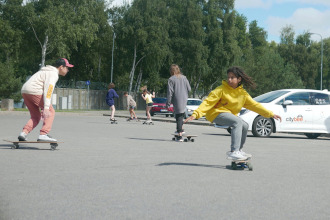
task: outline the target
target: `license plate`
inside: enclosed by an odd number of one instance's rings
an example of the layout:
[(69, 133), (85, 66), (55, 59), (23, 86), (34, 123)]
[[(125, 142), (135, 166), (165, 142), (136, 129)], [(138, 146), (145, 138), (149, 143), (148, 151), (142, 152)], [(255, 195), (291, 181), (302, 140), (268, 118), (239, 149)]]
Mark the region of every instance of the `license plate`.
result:
[(159, 111), (163, 112), (167, 112), (167, 109), (162, 109)]

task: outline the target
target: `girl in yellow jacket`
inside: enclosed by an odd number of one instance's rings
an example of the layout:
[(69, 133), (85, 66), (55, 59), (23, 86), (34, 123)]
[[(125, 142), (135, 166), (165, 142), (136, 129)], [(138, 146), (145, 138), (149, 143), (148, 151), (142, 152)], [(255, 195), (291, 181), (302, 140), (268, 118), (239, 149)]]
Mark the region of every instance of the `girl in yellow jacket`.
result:
[(227, 126), (231, 127), (231, 149), (227, 156), (234, 158), (232, 159), (244, 160), (251, 156), (253, 156), (242, 151), (243, 146), (247, 136), (248, 124), (240, 118), (237, 115), (243, 107), (252, 111), (256, 112), (261, 115), (268, 118), (273, 118), (281, 121), (281, 117), (266, 109), (259, 103), (253, 100), (252, 98), (243, 87), (243, 85), (249, 88), (254, 88), (256, 86), (251, 77), (244, 73), (244, 71), (239, 67), (232, 67), (227, 70), (227, 80), (222, 80), (222, 85), (213, 90), (197, 109), (193, 113), (190, 117), (185, 120), (185, 123), (192, 120), (197, 119), (205, 115), (207, 120), (222, 126)]

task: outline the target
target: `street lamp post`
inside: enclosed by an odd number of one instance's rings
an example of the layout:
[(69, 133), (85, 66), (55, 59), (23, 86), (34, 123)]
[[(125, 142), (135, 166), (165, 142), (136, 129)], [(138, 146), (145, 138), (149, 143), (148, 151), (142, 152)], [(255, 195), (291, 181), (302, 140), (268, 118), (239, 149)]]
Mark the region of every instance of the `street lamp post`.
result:
[(111, 84), (113, 81), (113, 60), (114, 46), (114, 41), (116, 37), (116, 35), (117, 34), (113, 33), (113, 41), (112, 54), (112, 58), (111, 73)]
[(315, 35), (319, 35), (321, 39), (321, 73), (320, 86), (320, 90), (322, 90), (322, 85), (323, 71), (323, 39), (321, 35), (322, 34), (314, 33), (309, 33), (310, 35), (315, 34)]

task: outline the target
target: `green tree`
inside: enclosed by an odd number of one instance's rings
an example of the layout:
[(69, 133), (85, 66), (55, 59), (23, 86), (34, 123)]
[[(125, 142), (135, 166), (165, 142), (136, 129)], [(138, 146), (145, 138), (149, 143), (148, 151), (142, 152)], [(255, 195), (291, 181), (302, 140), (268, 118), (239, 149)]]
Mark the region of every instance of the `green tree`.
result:
[(96, 37), (96, 32), (98, 29), (98, 24), (94, 21), (93, 16), (95, 16), (93, 8), (94, 9), (100, 1), (95, 0), (91, 1), (87, 0), (69, 0), (65, 1), (57, 0), (53, 1), (45, 0), (34, 0), (27, 3), (25, 8), (26, 12), (26, 18), (33, 33), (35, 37), (34, 40), (38, 42), (41, 52), (41, 66), (45, 66), (46, 55), (52, 53), (54, 57), (70, 57), (70, 50), (77, 49), (79, 43), (83, 42), (90, 46)]
[(324, 47), (323, 62), (323, 85), (324, 89), (328, 89), (330, 91), (330, 56), (330, 38), (327, 38), (323, 40)]
[[(187, 77), (191, 84), (194, 97), (197, 89), (208, 71), (207, 59), (209, 54), (208, 48), (205, 44), (206, 35), (203, 28), (203, 2), (196, 0), (188, 0), (180, 1), (171, 1), (170, 8), (170, 14), (171, 28), (169, 32), (171, 40), (171, 49), (173, 55), (169, 62), (176, 63), (182, 68), (183, 72)], [(168, 77), (168, 70), (167, 75)]]
[(264, 52), (265, 54), (265, 49), (267, 48), (268, 44), (266, 38), (267, 40), (267, 32), (262, 28), (257, 26), (257, 21), (253, 20), (249, 25), (249, 38), (251, 42), (252, 47), (254, 51), (254, 56), (257, 57), (263, 56)]
[(22, 37), (22, 33), (18, 28), (18, 30), (12, 27), (8, 20), (4, 20), (1, 16), (0, 18), (0, 28), (2, 32), (0, 36), (0, 60), (2, 61), (6, 61), (17, 58), (18, 53), (20, 46)]
[(16, 78), (15, 75), (14, 63), (10, 61), (5, 61), (7, 62), (0, 62), (0, 77), (1, 81), (0, 86), (0, 99), (7, 98), (11, 98), (15, 100), (15, 101), (19, 101), (21, 97), (20, 93), (19, 92), (22, 85), (21, 82), (21, 78)]
[(251, 75), (257, 84), (257, 89), (250, 91), (251, 96), (256, 96), (267, 92), (279, 89), (296, 88), (304, 88), (302, 81), (295, 66), (291, 64), (286, 64), (283, 58), (274, 50), (267, 50), (262, 57), (259, 58), (253, 66), (249, 63), (246, 64), (245, 69), (249, 75)]
[(205, 1), (203, 10), (204, 18), (204, 23), (203, 27), (205, 31), (206, 35), (205, 45), (208, 49), (207, 66), (205, 66), (206, 74), (203, 75), (202, 80), (202, 88), (203, 92), (201, 96), (207, 95), (212, 89), (220, 84), (222, 79), (226, 77), (224, 73), (226, 69), (242, 56), (242, 52), (239, 47), (237, 40), (238, 34), (237, 27), (238, 23), (235, 23), (236, 13), (234, 10), (234, 0), (228, 0), (224, 1), (216, 0)]
[[(151, 0), (136, 0), (123, 16), (114, 21), (114, 27), (117, 37), (117, 43), (120, 55), (122, 57), (121, 64), (117, 65), (116, 71), (121, 73), (120, 77), (124, 77), (129, 80), (125, 87), (130, 91), (132, 90), (134, 81), (138, 84), (148, 84), (148, 87), (156, 90), (160, 89), (157, 79), (160, 70), (167, 59), (169, 51), (168, 42), (168, 25), (167, 21), (168, 11), (166, 7), (165, 1), (156, 2)], [(139, 76), (136, 78), (136, 69), (139, 69)], [(143, 81), (141, 82), (136, 80), (138, 79)], [(147, 79), (152, 78), (152, 80)]]
[(280, 43), (278, 47), (278, 51), (281, 56), (282, 57), (283, 57), (286, 63), (290, 63), (288, 62), (294, 63), (292, 55), (293, 55), (294, 51), (295, 44), (294, 39), (295, 34), (294, 29), (292, 25), (288, 25), (290, 26), (285, 26), (285, 27), (281, 29), (281, 39)]

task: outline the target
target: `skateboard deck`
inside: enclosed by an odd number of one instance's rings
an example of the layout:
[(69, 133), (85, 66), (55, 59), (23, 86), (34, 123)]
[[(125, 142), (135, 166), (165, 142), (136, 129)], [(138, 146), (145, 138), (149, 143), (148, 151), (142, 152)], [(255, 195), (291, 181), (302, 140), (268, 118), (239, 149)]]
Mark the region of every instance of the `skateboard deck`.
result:
[(130, 121), (134, 122), (133, 121), (139, 122), (141, 120), (137, 119), (132, 119), (128, 118), (127, 121), (132, 122)]
[[(188, 141), (193, 142), (196, 140), (192, 137), (197, 137), (197, 135), (193, 135), (183, 134), (182, 136), (184, 140), (184, 142), (190, 142)], [(171, 139), (174, 141), (178, 139), (179, 135), (177, 134), (172, 134), (174, 137)]]
[(251, 163), (251, 157), (244, 160), (238, 160), (228, 156), (227, 159), (232, 160), (231, 164), (231, 168), (234, 170), (240, 169), (243, 170), (246, 168), (251, 171), (253, 171), (253, 167)]
[(143, 124), (150, 125), (154, 125), (153, 121), (144, 121)]
[(55, 150), (58, 145), (58, 143), (62, 143), (64, 142), (59, 142), (43, 141), (16, 141), (6, 140), (2, 140), (8, 142), (13, 143), (12, 147), (10, 148), (14, 149), (18, 149), (19, 148), (19, 144), (29, 144), (27, 143), (39, 144), (43, 143), (44, 144), (50, 144), (51, 150)]

